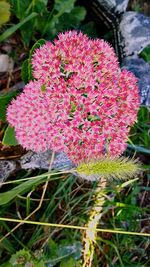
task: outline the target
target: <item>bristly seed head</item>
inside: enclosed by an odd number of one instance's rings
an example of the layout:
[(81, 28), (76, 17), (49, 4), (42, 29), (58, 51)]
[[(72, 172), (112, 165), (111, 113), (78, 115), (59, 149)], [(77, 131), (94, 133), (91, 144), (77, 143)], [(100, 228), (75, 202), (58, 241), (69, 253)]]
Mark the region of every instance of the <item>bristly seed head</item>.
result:
[(84, 162), (79, 164), (75, 170), (75, 173), (82, 178), (83, 178), (90, 181), (99, 180), (102, 178), (108, 179), (117, 179), (124, 180), (134, 176), (140, 172), (142, 170), (140, 162), (136, 159), (131, 159), (124, 157), (119, 157), (119, 158), (107, 156), (103, 156), (98, 159), (94, 160), (84, 163)]

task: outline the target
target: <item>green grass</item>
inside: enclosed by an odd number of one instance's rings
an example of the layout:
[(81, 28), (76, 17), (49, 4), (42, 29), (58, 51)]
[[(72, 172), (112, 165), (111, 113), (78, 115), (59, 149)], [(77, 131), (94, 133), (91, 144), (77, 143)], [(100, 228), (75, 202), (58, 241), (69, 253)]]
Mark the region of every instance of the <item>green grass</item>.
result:
[[(21, 266), (25, 266), (25, 262), (30, 262), (34, 266), (40, 267), (49, 266), (72, 266), (80, 266), (82, 255), (82, 249), (84, 230), (73, 229), (54, 227), (50, 227), (42, 225), (22, 224), (17, 229), (12, 232), (10, 231), (19, 223), (0, 221), (0, 237), (2, 240), (0, 243), (0, 262), (2, 267)], [(104, 205), (102, 218), (98, 226), (99, 228), (121, 230), (135, 232), (141, 232), (148, 233), (150, 229), (148, 220), (149, 214), (150, 184), (148, 170), (149, 166), (148, 161), (149, 154), (139, 151), (135, 154), (143, 161), (145, 171), (130, 183), (121, 181), (108, 183), (105, 189), (105, 195), (107, 198)], [(50, 177), (45, 195), (42, 201), (41, 208), (30, 217), (29, 220), (43, 222), (68, 225), (85, 226), (88, 220), (89, 216), (94, 200), (94, 191), (96, 187), (96, 182), (92, 183), (88, 183), (70, 174), (56, 174)], [(93, 263), (93, 267), (103, 266), (128, 267), (136, 266), (141, 267), (146, 267), (150, 266), (150, 243), (149, 238), (145, 236), (131, 235), (116, 233), (98, 232)], [(47, 176), (43, 171), (34, 170), (36, 171), (21, 171), (16, 173), (9, 179), (10, 183), (2, 186), (1, 190), (0, 217), (19, 219), (23, 219), (30, 215), (37, 207), (40, 201)], [(135, 152), (135, 146), (145, 149), (150, 148), (149, 131), (149, 111), (145, 107), (141, 107), (138, 117), (138, 121), (132, 129), (128, 148), (125, 154), (132, 157)], [(20, 179), (25, 179), (20, 181), (13, 182)], [(27, 180), (33, 176), (34, 178)]]

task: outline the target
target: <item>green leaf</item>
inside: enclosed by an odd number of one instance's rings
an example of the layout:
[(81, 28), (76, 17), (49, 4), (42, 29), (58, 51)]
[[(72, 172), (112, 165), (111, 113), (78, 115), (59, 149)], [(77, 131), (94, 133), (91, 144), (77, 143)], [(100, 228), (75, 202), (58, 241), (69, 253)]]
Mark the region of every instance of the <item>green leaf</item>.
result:
[(36, 186), (44, 182), (44, 181), (46, 177), (46, 175), (44, 176), (37, 177), (34, 179), (23, 182), (19, 185), (13, 188), (13, 189), (6, 192), (0, 193), (0, 206), (4, 205), (8, 203), (16, 197), (17, 195), (22, 194), (23, 194), (29, 190), (34, 186)]
[(36, 49), (43, 45), (44, 43), (45, 45), (46, 40), (42, 39), (39, 39), (33, 46), (30, 51), (29, 55), (29, 59), (27, 59), (23, 62), (21, 70), (21, 74), (22, 80), (23, 80), (25, 84), (29, 82), (29, 81), (33, 79), (32, 72), (32, 66), (31, 64), (32, 56)]
[(80, 24), (81, 21), (85, 18), (86, 12), (85, 8), (83, 7), (73, 7), (69, 13), (65, 13), (67, 12), (64, 10), (61, 12), (60, 12), (54, 16), (52, 18), (47, 24), (46, 29), (46, 37), (49, 39), (53, 39), (59, 32), (63, 32), (70, 29), (71, 28), (77, 28)]
[[(13, 255), (11, 254), (15, 253), (16, 249), (15, 249), (13, 244), (12, 243), (9, 239), (5, 238), (1, 243), (0, 247), (4, 252), (4, 250), (7, 251), (8, 254)], [(1, 220), (0, 225), (4, 228), (2, 229), (7, 229), (6, 222), (2, 221)], [(3, 236), (1, 232), (0, 237), (1, 237)]]
[(67, 259), (69, 260), (65, 260), (61, 261), (60, 266), (61, 267), (67, 267), (65, 266), (70, 267), (75, 267), (76, 266), (76, 262), (75, 259), (71, 258)]
[(72, 10), (74, 6), (75, 0), (55, 0), (54, 9), (59, 12), (64, 12), (68, 13)]
[(11, 5), (11, 10), (12, 14), (14, 14), (19, 20), (23, 20), (28, 14), (29, 16), (29, 13), (27, 11), (28, 8), (30, 12), (31, 6), (30, 6), (32, 2), (31, 0), (20, 0), (22, 1), (16, 0), (9, 0), (9, 1)]
[[(36, 31), (35, 26), (36, 21), (37, 17), (34, 18), (30, 21), (29, 21), (25, 24), (22, 26), (21, 25), (20, 31), (21, 35), (24, 45), (24, 46), (28, 48), (31, 40), (34, 38), (35, 32)], [(39, 15), (38, 16), (39, 18)]]
[(46, 266), (43, 261), (44, 260), (36, 261), (37, 260), (33, 261), (33, 265), (31, 266), (42, 267), (46, 267)]
[(9, 261), (12, 265), (13, 266), (19, 267), (19, 266), (21, 267), (27, 265), (25, 264), (31, 260), (31, 256), (30, 252), (24, 249), (21, 250), (17, 251), (16, 253), (12, 255)]
[(7, 30), (1, 35), (0, 36), (0, 42), (4, 41), (6, 39), (10, 36), (23, 25), (30, 20), (34, 18), (38, 15), (38, 14), (34, 12), (32, 13), (20, 22), (17, 24), (13, 26)]
[(46, 41), (45, 39), (39, 39), (32, 47), (30, 51), (29, 57), (30, 61), (31, 61), (33, 53), (34, 53), (36, 49), (40, 48), (40, 46), (44, 45)]
[(3, 145), (15, 146), (19, 144), (18, 143), (16, 139), (15, 134), (14, 128), (13, 128), (8, 125), (7, 129), (5, 131), (4, 136), (2, 142)]
[(97, 34), (96, 26), (93, 21), (91, 21), (85, 24), (80, 27), (81, 31), (91, 37), (94, 38), (98, 37), (98, 32)]
[[(34, 6), (34, 11), (38, 13), (40, 14), (38, 15), (44, 15), (47, 10), (47, 2), (49, 1), (37, 0), (36, 1), (36, 2)], [(40, 24), (40, 19), (39, 22)]]
[[(83, 7), (75, 7), (69, 12), (71, 13), (64, 13), (59, 17), (58, 21), (54, 21), (56, 22), (55, 24), (55, 28), (56, 32), (60, 32), (65, 30), (69, 30), (70, 28), (74, 28), (78, 27), (81, 21), (85, 18), (86, 12), (85, 8)], [(54, 27), (53, 30), (54, 32)]]
[[(78, 260), (80, 259), (82, 251), (81, 243), (77, 241), (72, 244), (68, 244), (68, 240), (65, 239), (65, 240), (62, 240), (62, 242), (64, 241), (64, 243), (57, 246), (58, 245), (52, 242), (49, 244), (48, 244), (50, 248), (50, 252), (47, 258), (47, 262), (52, 266), (55, 266), (57, 262), (58, 263), (61, 262), (62, 266), (75, 266), (73, 265), (64, 265), (66, 262), (72, 264)], [(51, 244), (52, 246), (52, 252), (51, 249)], [(73, 260), (71, 259), (72, 257), (73, 259)]]
[(10, 4), (6, 2), (2, 1), (0, 1), (0, 26), (8, 21), (10, 17)]
[(27, 84), (28, 83), (30, 79), (29, 78), (29, 74), (28, 70), (29, 66), (29, 59), (26, 59), (23, 63), (21, 69), (21, 77), (25, 84)]
[(4, 263), (0, 266), (3, 267), (13, 267), (13, 265), (11, 263), (7, 262)]
[(78, 260), (81, 256), (82, 246), (81, 248), (81, 243), (77, 241), (72, 244), (68, 244), (67, 245), (66, 240), (64, 240), (65, 242), (64, 244), (60, 244), (58, 248), (58, 258), (59, 256), (61, 260), (69, 259), (71, 257), (76, 260)]
[(96, 115), (89, 115), (88, 118), (89, 121), (100, 121), (100, 117)]
[(45, 30), (44, 28), (43, 34), (47, 35), (46, 36), (46, 39), (53, 40), (56, 36), (58, 33), (59, 32), (63, 31), (60, 29), (64, 27), (63, 26), (62, 24), (60, 25), (59, 26), (60, 18), (58, 19), (57, 17), (53, 16), (53, 17), (48, 23), (47, 21), (46, 28)]
[(138, 55), (146, 61), (146, 62), (150, 62), (150, 45), (147, 46), (147, 47), (143, 49), (141, 53)]
[(123, 188), (130, 185), (139, 179), (140, 178), (135, 178), (131, 180), (125, 182), (120, 185), (118, 186), (122, 188)]
[(48, 246), (50, 250), (50, 253), (51, 257), (57, 256), (57, 252), (58, 246), (56, 242), (50, 238), (48, 242)]
[(86, 12), (85, 8), (80, 6), (74, 7), (74, 5), (75, 1), (73, 0), (56, 0), (54, 6), (54, 7), (51, 13), (47, 14), (48, 16), (45, 22), (45, 26), (43, 30), (41, 31), (43, 36), (45, 34), (47, 39), (53, 40), (59, 32), (63, 32), (70, 29), (79, 27), (80, 22), (85, 18)]
[(46, 92), (46, 85), (44, 83), (41, 87), (41, 92), (44, 92), (42, 93)]
[(11, 92), (6, 94), (0, 95), (0, 120), (5, 121), (6, 121), (6, 110), (8, 105), (13, 98), (16, 97), (19, 92), (17, 91), (13, 92)]
[(76, 24), (80, 23), (80, 21), (83, 21), (86, 15), (86, 9), (84, 7), (76, 6), (78, 7), (74, 7), (70, 13), (69, 16), (69, 21), (76, 26)]

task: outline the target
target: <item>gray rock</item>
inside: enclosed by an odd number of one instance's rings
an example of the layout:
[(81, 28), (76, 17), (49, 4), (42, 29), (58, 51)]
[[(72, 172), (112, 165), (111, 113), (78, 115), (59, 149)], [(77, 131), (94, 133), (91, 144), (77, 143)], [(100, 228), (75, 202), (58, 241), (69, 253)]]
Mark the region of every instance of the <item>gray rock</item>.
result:
[[(16, 161), (0, 160), (0, 188), (4, 182), (15, 170), (19, 170), (19, 164), (21, 169), (39, 169), (48, 170), (49, 168), (52, 153), (51, 151), (47, 151), (43, 153), (37, 153), (30, 151), (29, 152), (20, 158), (21, 159)], [(65, 153), (56, 153), (54, 159), (52, 166), (52, 169), (58, 171), (64, 171), (72, 169), (74, 167), (73, 163), (69, 160)]]
[[(41, 169), (48, 170), (49, 168), (52, 152), (51, 151), (47, 151), (43, 153), (41, 153), (29, 152), (25, 155), (21, 157), (20, 162), (21, 168), (24, 169)], [(68, 170), (72, 168), (73, 166), (72, 162), (69, 160), (65, 153), (56, 153), (54, 159), (52, 166), (52, 169), (59, 170)]]
[(62, 152), (63, 153), (56, 153), (56, 156), (54, 161), (52, 165), (52, 169), (61, 170), (69, 170), (74, 167), (74, 165), (70, 160), (66, 154)]
[(0, 57), (0, 72), (10, 72), (12, 71), (14, 66), (14, 62), (12, 58), (11, 59), (8, 55), (4, 54), (1, 54)]
[(108, 0), (110, 1), (104, 0), (99, 0), (97, 1), (101, 6), (105, 6), (103, 7), (110, 9), (114, 9), (116, 6), (116, 0)]
[(11, 175), (16, 168), (16, 165), (15, 161), (1, 160), (0, 163), (0, 188), (2, 184), (10, 175)]
[(128, 70), (133, 72), (138, 79), (139, 91), (140, 89), (141, 103), (143, 105), (150, 106), (150, 64), (146, 63), (143, 59), (137, 57), (135, 58), (125, 59), (123, 63), (124, 68), (128, 69)]
[(120, 12), (118, 13), (122, 13), (126, 11), (128, 4), (129, 0), (116, 0), (116, 4), (115, 11)]
[(20, 91), (24, 88), (25, 84), (25, 83), (21, 81), (21, 82), (16, 83), (14, 86), (10, 87), (10, 92), (18, 90), (20, 90)]
[(137, 56), (146, 46), (150, 44), (150, 18), (145, 16), (145, 15), (134, 12), (125, 12), (122, 18), (120, 25), (120, 31), (123, 38), (122, 43), (124, 53), (126, 57), (131, 56)]
[(118, 12), (120, 13), (125, 12), (128, 4), (129, 0), (108, 0), (110, 1), (106, 0), (99, 0), (97, 1), (100, 5), (100, 6), (104, 7), (106, 9), (112, 10), (114, 12)]

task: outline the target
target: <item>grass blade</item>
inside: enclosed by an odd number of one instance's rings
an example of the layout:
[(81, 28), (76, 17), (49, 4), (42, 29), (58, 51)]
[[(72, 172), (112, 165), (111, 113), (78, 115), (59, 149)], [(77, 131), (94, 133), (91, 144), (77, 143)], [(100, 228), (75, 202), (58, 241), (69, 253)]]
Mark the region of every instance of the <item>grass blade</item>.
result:
[[(62, 224), (50, 223), (38, 221), (33, 221), (23, 220), (11, 218), (0, 217), (0, 221), (14, 222), (24, 224), (22, 223), (27, 224), (38, 225), (57, 228), (75, 229), (76, 230), (86, 230), (89, 228), (85, 226), (74, 225), (66, 224), (68, 225)], [(138, 232), (126, 231), (115, 228), (115, 229), (96, 228), (95, 230), (98, 232), (112, 233), (117, 234), (130, 235), (137, 236), (141, 236), (150, 237), (150, 234), (148, 233), (142, 232)]]
[(32, 13), (23, 20), (17, 24), (11, 27), (2, 34), (0, 36), (0, 42), (4, 41), (6, 39), (10, 36), (23, 25), (27, 22), (32, 19), (38, 15), (36, 12), (34, 12)]
[(127, 144), (127, 148), (134, 150), (138, 152), (149, 154), (150, 154), (150, 149), (146, 149), (146, 148), (140, 146)]
[[(16, 197), (18, 194), (22, 194), (28, 191), (28, 189), (32, 188), (35, 184), (36, 186), (43, 182), (45, 181), (44, 177), (39, 177), (39, 178), (26, 181), (27, 182), (22, 183), (11, 190), (6, 192), (0, 193), (0, 206), (6, 204)], [(46, 175), (45, 177), (47, 177)]]

